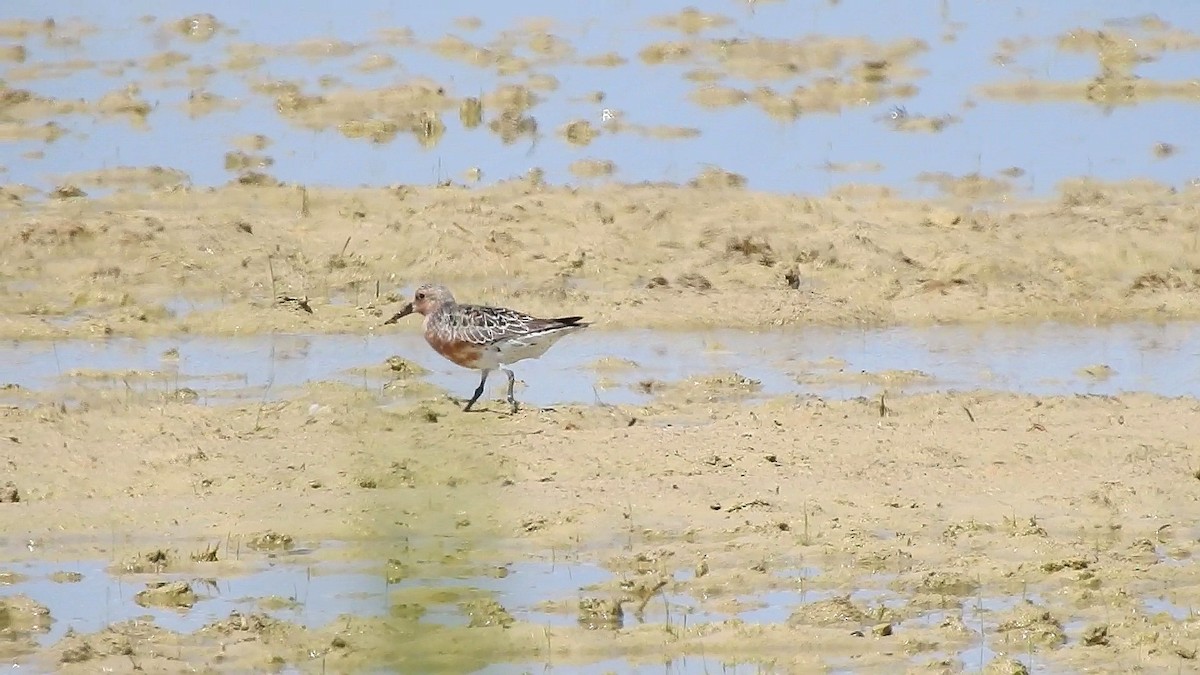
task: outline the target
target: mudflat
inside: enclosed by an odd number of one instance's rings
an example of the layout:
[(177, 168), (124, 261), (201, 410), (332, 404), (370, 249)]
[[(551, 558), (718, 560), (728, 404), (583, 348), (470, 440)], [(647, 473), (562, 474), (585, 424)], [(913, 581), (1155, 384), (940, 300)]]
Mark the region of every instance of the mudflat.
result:
[[(382, 21), (360, 39), (316, 36), (266, 41), (259, 16), (144, 17), (136, 23), (144, 54), (99, 54), (94, 40), (114, 30), (67, 17), (0, 19), (0, 659), (32, 672), (1196, 672), (1200, 570), (1195, 342), (1183, 334), (1200, 318), (1200, 189), (1194, 180), (1110, 176), (1107, 143), (1142, 143), (1140, 161), (1158, 171), (1188, 153), (1164, 122), (1091, 140), (1097, 171), (1067, 171), (1072, 157), (1015, 133), (1012, 146), (1046, 162), (974, 173), (939, 168), (962, 167), (954, 129), (994, 133), (972, 111), (1004, 104), (1155, 114), (1145, 103), (1194, 104), (1197, 87), (1146, 67), (1200, 49), (1194, 32), (1153, 15), (987, 44), (1001, 76), (983, 79), (955, 108), (917, 110), (921, 91), (960, 76), (958, 48), (985, 43), (943, 6), (935, 37), (745, 37), (739, 28), (792, 3), (750, 3), (745, 17), (685, 8), (638, 28), (653, 31), (605, 52), (551, 21), (524, 21), (488, 37), (489, 24), (476, 16), (433, 36)], [(570, 366), (516, 364), (523, 402), (515, 415), (489, 390), (478, 412), (460, 410), (478, 376), (431, 359), (416, 318), (383, 325), (421, 281), (450, 286), (460, 301), (506, 306), (546, 317), (581, 314), (594, 325), (541, 360)], [(869, 135), (881, 162), (829, 150), (829, 190), (759, 188), (800, 163), (755, 129), (849, 119), (854, 137)], [(922, 351), (922, 364), (908, 363), (903, 350), (887, 352), (884, 329), (904, 330), (910, 344), (946, 325), (1066, 343), (1035, 360), (1030, 348), (994, 368), (961, 355), (979, 349), (968, 332)], [(660, 150), (738, 137), (747, 145), (733, 159), (745, 166), (706, 164), (678, 149), (683, 178), (650, 181)], [(679, 95), (671, 124), (619, 102), (628, 68)], [(924, 150), (931, 161), (916, 178), (929, 191), (862, 178)], [(1097, 73), (1067, 79), (1043, 77), (1040, 54), (1094, 59)], [(418, 75), (420, 58), (487, 74), (478, 88), (459, 69), (441, 80)], [(1090, 359), (1064, 374), (1047, 361), (1077, 348)], [(289, 180), (308, 164), (332, 163), (314, 180)], [(528, 167), (535, 144), (560, 171)], [(858, 359), (810, 345), (854, 343)], [(410, 179), (438, 153), (436, 180)], [(229, 124), (219, 144), (193, 132)], [(123, 159), (176, 156), (187, 167)], [(388, 169), (366, 176), (351, 170), (377, 161)], [(935, 372), (940, 353), (961, 377)]]
[[(1008, 653), (1071, 671), (1102, 660), (1125, 668), (1176, 669), (1194, 656), (1189, 607), (1196, 603), (1194, 398), (1041, 396), (979, 391), (905, 395), (903, 376), (882, 377), (878, 395), (846, 400), (764, 395), (737, 373), (644, 384), (652, 400), (635, 405), (568, 405), (507, 415), (496, 400), (472, 415), (458, 409), (475, 380), (464, 370), (457, 398), (422, 380), (420, 370), (400, 355), (376, 368), (391, 384), (383, 389), (315, 381), (288, 397), (201, 405), (191, 389), (128, 387), (139, 373), (73, 373), (66, 391), (7, 389), (12, 405), (3, 410), (7, 500), (0, 509), (13, 575), (24, 564), (99, 559), (128, 586), (248, 573), (292, 547), (318, 545), (304, 557), (314, 569), (347, 564), (379, 578), (382, 612), (316, 625), (244, 609), (188, 632), (132, 620), (40, 644), (36, 600), (4, 599), (11, 621), (10, 657), (67, 671), (129, 666), (260, 669), (278, 661), (345, 672), (373, 668), (470, 670), (498, 662), (584, 664), (619, 656), (643, 664), (687, 655), (801, 671), (842, 663), (869, 670), (951, 669)], [(516, 181), (486, 189), (391, 188), (351, 191), (306, 190), (283, 187), (187, 189), (9, 205), (4, 257), (4, 335), (39, 345), (72, 338), (239, 336), (267, 333), (378, 333), (400, 292), (427, 278), (448, 284), (465, 300), (594, 317), (597, 332), (628, 326), (676, 330), (901, 324), (1195, 318), (1195, 196), (1142, 186), (1088, 186), (1086, 206), (1062, 198), (990, 210), (877, 196), (802, 199), (734, 189), (652, 186), (570, 190)], [(599, 566), (599, 581), (506, 608), (493, 592), (441, 588), (446, 577), (522, 580), (524, 563)], [(423, 621), (426, 611), (462, 605), (463, 623)], [(611, 358), (597, 372), (636, 372), (640, 364)], [(835, 380), (847, 373), (816, 370), (805, 381)], [(387, 329), (417, 332), (416, 321)]]
[(680, 329), (731, 327), (752, 329), (806, 325), (861, 326), (1053, 321), (1090, 323), (1197, 319), (1200, 251), (1196, 189), (1181, 190), (1146, 182), (1071, 181), (1053, 197), (986, 206), (951, 199), (905, 200), (882, 188), (818, 197), (778, 195), (742, 189), (657, 185), (562, 188), (527, 179), (485, 187), (395, 187), (345, 190), (297, 186), (193, 188), (178, 186), (155, 192), (121, 191), (98, 199), (77, 197), (29, 203), (12, 194), (6, 202), (1, 299), (10, 310), (0, 320), (0, 335), (12, 339), (187, 334), (242, 335), (269, 331), (342, 332), (374, 330), (402, 289), (435, 278), (471, 302), (519, 306), (530, 313), (582, 312), (606, 327)]

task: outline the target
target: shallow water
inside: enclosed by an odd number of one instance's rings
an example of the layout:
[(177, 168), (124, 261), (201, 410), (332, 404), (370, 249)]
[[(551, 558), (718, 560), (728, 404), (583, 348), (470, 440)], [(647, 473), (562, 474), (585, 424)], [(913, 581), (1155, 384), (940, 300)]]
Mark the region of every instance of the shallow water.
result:
[(685, 656), (650, 665), (633, 663), (625, 659), (610, 659), (582, 665), (573, 664), (556, 668), (553, 663), (507, 663), (497, 664), (475, 671), (475, 675), (523, 675), (541, 673), (577, 673), (581, 675), (608, 675), (612, 673), (628, 673), (634, 675), (700, 675), (704, 674), (751, 675), (774, 672), (771, 666), (746, 663), (725, 663), (718, 659), (699, 656)]
[[(0, 19), (79, 19), (99, 28), (71, 47), (56, 47), (39, 38), (26, 39), (27, 65), (89, 59), (94, 67), (9, 83), (47, 96), (94, 99), (139, 82), (153, 108), (142, 131), (120, 116), (64, 115), (58, 121), (69, 135), (52, 143), (20, 140), (0, 146), (5, 181), (53, 188), (56, 175), (108, 167), (160, 165), (184, 170), (201, 187), (225, 182), (234, 175), (221, 167), (232, 136), (261, 133), (272, 139), (269, 173), (288, 183), (354, 186), (458, 180), (471, 166), (481, 168), (485, 181), (506, 179), (540, 166), (552, 182), (575, 182), (566, 169), (577, 158), (613, 160), (621, 181), (687, 181), (712, 164), (746, 176), (752, 188), (813, 194), (847, 182), (879, 183), (922, 194), (937, 189), (919, 178), (923, 172), (993, 176), (1013, 166), (1027, 172), (1013, 182), (1016, 189), (1045, 194), (1065, 177), (1152, 178), (1178, 187), (1196, 178), (1189, 146), (1196, 99), (1158, 98), (1107, 106), (1080, 100), (1007, 101), (980, 94), (982, 85), (1028, 81), (1087, 82), (1101, 71), (1096, 53), (1059, 50), (1055, 43), (1077, 29), (1109, 31), (1139, 50), (1141, 18), (1156, 17), (1183, 31), (1200, 32), (1200, 15), (1184, 3), (1170, 5), (1140, 0), (1106, 7), (1086, 0), (991, 3), (927, 0), (888, 8), (867, 0), (764, 2), (697, 0), (688, 4), (731, 21), (697, 35), (703, 40), (802, 39), (821, 36), (864, 37), (887, 43), (912, 37), (926, 49), (911, 60), (913, 95), (846, 101), (834, 111), (807, 111), (794, 120), (775, 119), (753, 104), (708, 108), (688, 98), (700, 85), (682, 77), (689, 70), (720, 65), (701, 61), (647, 65), (638, 55), (650, 43), (687, 40), (690, 36), (651, 24), (651, 18), (681, 10), (678, 2), (611, 2), (593, 7), (540, 0), (522, 5), (519, 17), (506, 5), (364, 1), (350, 13), (310, 0), (291, 5), (285, 21), (273, 5), (215, 0), (202, 7), (227, 27), (205, 42), (189, 42), (164, 26), (198, 9), (184, 3), (137, 1), (49, 9), (35, 2), (0, 3)], [(274, 111), (274, 100), (250, 89), (258, 81), (293, 80), (308, 93), (322, 92), (321, 77), (369, 90), (426, 76), (457, 97), (478, 96), (504, 83), (523, 82), (531, 72), (557, 77), (558, 87), (531, 109), (541, 138), (505, 144), (485, 126), (465, 129), (452, 110), (442, 115), (447, 132), (427, 150), (408, 132), (385, 144), (292, 126)], [(549, 32), (574, 46), (579, 58), (508, 76), (438, 55), (427, 46), (450, 34), (481, 46), (522, 27), (532, 16), (550, 19)], [(574, 148), (557, 137), (559, 127), (578, 118), (600, 125), (617, 113), (633, 124), (694, 128), (696, 137), (661, 141), (628, 133), (604, 134), (585, 149)], [(264, 64), (243, 72), (226, 68), (229, 45), (250, 43), (275, 48), (307, 40), (340, 40), (355, 46), (350, 54), (319, 59), (268, 54)], [(1134, 68), (1135, 78), (1189, 82), (1200, 67), (1200, 51), (1185, 49), (1152, 54)], [(765, 84), (784, 93), (846, 70), (864, 57), (852, 49), (838, 68), (760, 80), (728, 75), (720, 84), (750, 92)], [(197, 89), (222, 96), (241, 106), (191, 117), (183, 106)], [(957, 118), (938, 133), (898, 131), (895, 117)], [(191, 60), (166, 71), (153, 71), (137, 63), (169, 49), (184, 53)], [(411, 28), (416, 46), (382, 42), (378, 30)], [(393, 57), (397, 65), (368, 73), (355, 67), (372, 53)], [(626, 63), (615, 67), (583, 66), (579, 59), (615, 51)], [(216, 68), (195, 90), (187, 84), (186, 68)], [(454, 20), (471, 14), (482, 21), (478, 28), (463, 27)], [(1155, 154), (1159, 142), (1180, 147), (1173, 155)], [(606, 95), (600, 103), (585, 98), (596, 90)], [(45, 157), (16, 159), (38, 149)]]
[[(29, 562), (0, 564), (0, 572), (19, 574), (10, 585), (0, 584), (0, 598), (23, 593), (49, 609), (53, 621), (48, 631), (35, 635), (40, 644), (53, 645), (71, 630), (81, 634), (99, 631), (111, 624), (137, 618), (180, 633), (191, 633), (234, 612), (258, 612), (316, 629), (347, 615), (386, 617), (397, 600), (393, 594), (402, 590), (459, 588), (483, 592), (499, 603), (519, 622), (550, 628), (573, 625), (576, 619), (575, 603), (585, 597), (606, 597), (611, 591), (597, 589), (617, 576), (596, 564), (532, 559), (506, 564), (506, 576), (423, 576), (389, 583), (379, 564), (322, 561), (307, 554), (345, 546), (340, 542), (320, 542), (291, 556), (256, 555), (250, 571), (205, 575), (202, 563), (189, 573), (113, 573), (112, 562), (97, 560), (55, 563)], [(907, 601), (905, 594), (883, 589), (890, 575), (874, 579), (880, 586), (855, 590), (800, 590), (799, 580), (820, 579), (820, 569), (783, 570), (778, 575), (797, 579), (798, 590), (777, 590), (738, 597), (741, 602), (762, 604), (760, 608), (734, 613), (707, 611), (700, 599), (666, 590), (650, 600), (643, 617), (625, 613), (624, 628), (641, 623), (681, 627), (738, 619), (750, 624), (783, 624), (798, 607), (848, 592), (857, 606), (902, 608)], [(921, 652), (913, 655), (913, 664), (937, 657), (954, 658), (965, 672), (978, 672), (994, 658), (1006, 638), (996, 631), (997, 616), (1028, 600), (1041, 603), (1036, 593), (1023, 597), (980, 593), (964, 598), (956, 608), (930, 610), (896, 624), (898, 636), (910, 630), (935, 626), (947, 617), (959, 617), (976, 636), (965, 649), (954, 653)], [(650, 665), (644, 660), (611, 659), (583, 665), (561, 666), (570, 672), (594, 672), (745, 673), (772, 672), (769, 662), (726, 663), (699, 653)], [(171, 609), (138, 606), (133, 598), (149, 581), (187, 581), (200, 598), (192, 608)], [(468, 615), (455, 604), (426, 604), (420, 622), (465, 627)], [(500, 663), (477, 672), (490, 675), (556, 671), (555, 663)], [(1176, 607), (1157, 598), (1146, 598), (1147, 612), (1165, 611), (1182, 621)], [(1069, 640), (1078, 640), (1082, 624), (1064, 616)], [(55, 581), (51, 575), (64, 572), (80, 574), (76, 582)], [(850, 663), (842, 666), (836, 658), (829, 663), (834, 672), (857, 672)], [(546, 610), (547, 602), (554, 602), (561, 610)], [(289, 603), (269, 604), (282, 598)]]
[[(979, 389), (1050, 395), (1072, 394), (1115, 395), (1126, 392), (1146, 392), (1169, 396), (1200, 396), (1200, 326), (1183, 323), (1157, 325), (1141, 323), (1093, 327), (1068, 325), (906, 328), (858, 330), (816, 328), (784, 332), (719, 331), (690, 333), (648, 331), (588, 331), (565, 338), (540, 359), (516, 364), (519, 400), (541, 406), (571, 403), (639, 404), (653, 399), (639, 383), (650, 381), (674, 383), (732, 371), (762, 383), (758, 395), (814, 395), (833, 399), (876, 395), (885, 388), (889, 393)], [(338, 381), (376, 391), (389, 379), (382, 363), (395, 354), (429, 368), (428, 381), (462, 397), (472, 392), (478, 376), (442, 360), (413, 330), (371, 335), (268, 335), (240, 338), (202, 337), (11, 342), (0, 344), (0, 360), (7, 365), (0, 382), (42, 392), (71, 391), (63, 387), (123, 389), (168, 394), (184, 386), (197, 391), (202, 402), (216, 403), (242, 398), (287, 398), (312, 381)], [(490, 382), (492, 395), (502, 392), (502, 376)], [(600, 359), (626, 360), (632, 363), (605, 366)], [(177, 357), (163, 358), (167, 350), (177, 350)]]
[[(112, 574), (105, 562), (85, 561), (66, 564), (35, 563), (2, 565), (3, 571), (25, 575), (27, 581), (0, 588), (0, 597), (17, 593), (28, 595), (49, 608), (54, 621), (50, 630), (38, 638), (44, 644), (51, 644), (62, 638), (69, 628), (77, 632), (96, 632), (111, 624), (135, 618), (147, 618), (162, 628), (183, 633), (192, 632), (211, 622), (226, 618), (235, 610), (243, 614), (260, 611), (259, 600), (274, 597), (295, 601), (295, 608), (274, 609), (266, 613), (310, 627), (326, 625), (342, 614), (377, 616), (387, 613), (386, 578), (350, 568), (342, 571), (321, 569), (316, 574), (313, 567), (295, 562), (270, 566), (243, 576), (206, 577), (199, 574)], [(199, 599), (194, 607), (180, 610), (136, 604), (133, 597), (152, 581), (187, 581)], [(48, 578), (56, 572), (77, 573), (83, 578), (76, 582), (60, 582)]]

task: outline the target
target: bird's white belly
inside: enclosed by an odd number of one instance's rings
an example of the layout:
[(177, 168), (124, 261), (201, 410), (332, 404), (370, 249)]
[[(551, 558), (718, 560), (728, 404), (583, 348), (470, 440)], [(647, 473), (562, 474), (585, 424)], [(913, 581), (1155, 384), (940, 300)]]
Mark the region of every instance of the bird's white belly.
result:
[(505, 365), (509, 365), (527, 359), (537, 358), (544, 354), (555, 342), (566, 334), (573, 331), (569, 329), (561, 329), (544, 333), (502, 340), (484, 349), (476, 367), (483, 369), (493, 369)]

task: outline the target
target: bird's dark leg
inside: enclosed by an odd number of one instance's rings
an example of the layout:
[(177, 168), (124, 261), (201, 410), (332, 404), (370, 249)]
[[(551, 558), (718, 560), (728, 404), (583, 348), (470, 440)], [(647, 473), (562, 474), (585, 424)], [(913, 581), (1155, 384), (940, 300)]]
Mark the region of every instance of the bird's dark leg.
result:
[(514, 396), (515, 375), (511, 369), (501, 367), (501, 369), (506, 373), (508, 381), (507, 398), (506, 399), (510, 406), (511, 413), (514, 414), (518, 411), (518, 404)]
[(485, 384), (490, 371), (485, 369), (482, 373), (480, 382), (472, 397), (464, 407), (464, 412), (469, 412), (473, 406), (484, 392)]

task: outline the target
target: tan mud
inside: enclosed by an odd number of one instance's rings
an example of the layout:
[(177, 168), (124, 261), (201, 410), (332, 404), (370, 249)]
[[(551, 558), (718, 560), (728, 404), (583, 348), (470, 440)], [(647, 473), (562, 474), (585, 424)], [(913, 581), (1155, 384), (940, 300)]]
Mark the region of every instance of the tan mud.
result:
[[(1069, 669), (1094, 658), (1175, 668), (1193, 640), (1188, 621), (1153, 611), (1155, 597), (1185, 607), (1200, 600), (1196, 566), (1175, 563), (1197, 555), (1188, 496), (1196, 481), (1192, 427), (1195, 401), (1134, 395), (1117, 398), (1035, 397), (995, 394), (940, 394), (889, 399), (886, 417), (873, 402), (781, 399), (746, 405), (724, 394), (749, 386), (730, 375), (686, 385), (711, 394), (681, 407), (668, 400), (639, 408), (569, 407), (550, 412), (464, 414), (439, 396), (386, 413), (360, 391), (318, 386), (293, 402), (245, 407), (94, 401), (83, 409), (11, 409), (3, 412), (10, 445), (27, 453), (8, 462), (21, 501), (0, 505), (0, 528), (32, 546), (13, 559), (107, 557), (110, 532), (222, 544), (127, 554), (112, 570), (143, 577), (136, 603), (193, 613), (201, 589), (184, 582), (163, 583), (155, 575), (216, 576), (310, 540), (349, 539), (363, 542), (323, 560), (396, 560), (385, 574), (391, 583), (440, 575), (454, 563), (488, 577), (487, 566), (553, 551), (601, 562), (614, 580), (578, 590), (587, 601), (573, 607), (570, 591), (542, 610), (580, 618), (545, 627), (521, 618), (489, 593), (414, 587), (393, 591), (392, 613), (310, 629), (263, 614), (236, 615), (193, 634), (118, 623), (98, 633), (66, 637), (36, 657), (78, 673), (120, 657), (159, 663), (212, 662), (216, 636), (271, 635), (255, 645), (239, 638), (226, 667), (265, 667), (274, 658), (301, 664), (314, 648), (326, 667), (342, 671), (399, 663), (424, 663), (442, 649), (475, 668), (492, 661), (582, 663), (620, 653), (634, 662), (695, 653), (805, 668), (853, 657), (879, 668), (902, 668), (980, 643)], [(716, 618), (756, 609), (748, 600), (766, 593), (815, 594), (766, 625)], [(478, 543), (450, 559), (404, 543), (424, 533)], [(455, 606), (465, 625), (440, 627), (421, 620), (430, 606)], [(662, 618), (663, 596), (692, 598), (682, 617)], [(396, 630), (422, 639), (427, 648), (398, 650)], [(970, 607), (997, 599), (1013, 609), (978, 615)], [(94, 544), (65, 545), (72, 535), (91, 533)], [(864, 588), (896, 599), (883, 603), (858, 595)], [(488, 552), (497, 538), (510, 540), (509, 553)], [(795, 662), (797, 639), (808, 655)], [(19, 593), (25, 579), (9, 577)]]
[[(506, 416), (494, 400), (470, 415), (404, 354), (353, 372), (377, 387), (315, 380), (285, 397), (215, 404), (177, 382), (179, 350), (148, 369), (68, 368), (62, 388), (38, 392), (0, 383), (0, 659), (44, 672), (152, 671), (465, 672), (504, 662), (534, 671), (606, 661), (660, 667), (686, 655), (713, 670), (728, 662), (772, 671), (1025, 672), (1028, 664), (1053, 670), (1194, 671), (1198, 654), (1196, 398), (892, 392), (933, 379), (919, 368), (855, 371), (833, 360), (779, 366), (806, 385), (886, 390), (849, 401), (764, 395), (764, 383), (735, 369), (663, 382), (638, 373), (652, 364), (605, 356), (588, 361), (600, 379), (636, 378), (646, 405), (573, 405)], [(596, 185), (552, 187), (536, 165), (521, 179), (469, 189), (445, 179), (356, 190), (286, 184), (271, 173), (296, 150), (254, 128), (231, 128), (212, 156), (231, 182), (208, 189), (174, 167), (77, 166), (53, 175), (49, 186), (0, 185), (0, 336), (55, 348), (63, 338), (312, 333), (377, 334), (409, 287), (426, 280), (448, 283), (464, 301), (504, 304), (539, 314), (579, 313), (605, 328), (683, 329), (1200, 319), (1200, 191), (1144, 181), (1065, 180), (1044, 200), (1022, 196), (1028, 168), (919, 174), (937, 198), (901, 198), (887, 186), (844, 184), (819, 197), (749, 191), (750, 179), (725, 167), (689, 165), (675, 183), (605, 183), (626, 161), (571, 156), (570, 171)], [(624, 53), (578, 48), (573, 28), (531, 19), (482, 39), (483, 20), (462, 16), (446, 36), (382, 26), (359, 42), (318, 35), (280, 45), (242, 41), (221, 16), (146, 17), (158, 34), (152, 52), (127, 61), (95, 60), (79, 47), (100, 29), (76, 20), (0, 21), (0, 140), (75, 146), (80, 114), (139, 132), (158, 123), (162, 91), (183, 87), (175, 112), (193, 120), (235, 109), (243, 100), (209, 90), (218, 74), (236, 78), (294, 132), (339, 134), (365, 147), (411, 138), (420, 152), (438, 148), (453, 121), (522, 150), (548, 137), (568, 153), (599, 152), (614, 133), (654, 140), (710, 138), (699, 118), (648, 116), (592, 83), (561, 119), (537, 107), (571, 85), (555, 66), (676, 68), (688, 82), (681, 97), (705, 109), (752, 108), (773, 125), (909, 101), (941, 71), (924, 71), (927, 42), (818, 35), (786, 40), (730, 36), (731, 18), (688, 8), (647, 22), (664, 36), (636, 40)], [(1156, 99), (1196, 100), (1195, 82), (1150, 77), (1145, 62), (1200, 47), (1195, 35), (1148, 16), (1121, 27), (1069, 31), (1051, 39), (1059, 56), (1095, 61), (1094, 76), (1058, 82), (1020, 64), (1025, 52), (1047, 43), (1017, 38), (999, 43), (995, 62), (1015, 67), (975, 93), (1004, 101), (1083, 101), (1104, 109)], [(319, 603), (296, 587), (251, 589), (243, 599), (222, 598), (211, 589), (277, 569), (368, 578), (370, 585), (332, 600), (342, 615), (304, 620)], [(947, 138), (969, 121), (973, 100), (949, 111), (893, 109), (878, 119), (912, 138)], [(466, 90), (407, 71), (406, 49), (506, 79)], [(130, 616), (66, 631), (74, 617), (50, 610), (45, 585), (66, 586), (102, 618), (109, 602)], [(122, 78), (89, 96), (37, 94), (36, 82), (94, 72)], [(821, 164), (828, 173), (882, 172), (888, 157), (862, 156)], [(1164, 162), (1188, 151), (1188, 139), (1157, 138), (1138, 149)], [(1098, 360), (1075, 373), (1095, 385), (1121, 378), (1124, 372)], [(282, 58), (316, 69), (311, 80), (282, 80), (271, 73)], [(566, 569), (543, 595), (508, 592), (555, 576)], [(192, 49), (217, 44), (215, 59)]]
[[(1004, 82), (985, 86), (981, 92), (993, 98), (1024, 101), (1065, 100), (1082, 100), (1110, 107), (1135, 104), (1140, 101), (1159, 99), (1197, 100), (1200, 96), (1194, 81), (1145, 79), (1134, 73), (1142, 64), (1156, 60), (1169, 52), (1183, 52), (1200, 50), (1200, 36), (1175, 27), (1154, 16), (1146, 16), (1137, 24), (1114, 29), (1094, 30), (1076, 29), (1057, 36), (1056, 47), (1063, 54), (1079, 54), (1096, 58), (1099, 73), (1087, 81), (1050, 81), (1032, 78), (1019, 82)], [(1007, 43), (996, 57), (997, 62), (1008, 62), (1036, 43), (1031, 40)]]
[[(606, 327), (757, 327), (805, 324), (870, 325), (964, 322), (1164, 320), (1200, 318), (1200, 242), (1194, 226), (1199, 206), (1194, 193), (1141, 182), (1108, 184), (1084, 180), (1065, 183), (1055, 199), (986, 206), (971, 201), (1004, 193), (1000, 179), (937, 177), (951, 197), (929, 201), (903, 200), (878, 190), (818, 198), (771, 195), (736, 189), (740, 177), (712, 169), (694, 179), (695, 188), (616, 185), (568, 190), (520, 181), (482, 189), (403, 187), (343, 191), (293, 186), (229, 186), (210, 191), (180, 187), (183, 177), (168, 170), (115, 170), (67, 176), (85, 186), (162, 186), (158, 192), (119, 192), (95, 199), (67, 184), (60, 199), (39, 202), (16, 188), (2, 204), (10, 224), (3, 238), (0, 335), (13, 338), (188, 333), (242, 334), (273, 330), (358, 332), (375, 329), (403, 288), (430, 279), (449, 284), (461, 298), (542, 312), (579, 311)], [(202, 307), (184, 314), (170, 308), (181, 295)], [(283, 296), (305, 299), (312, 313), (276, 301)]]

